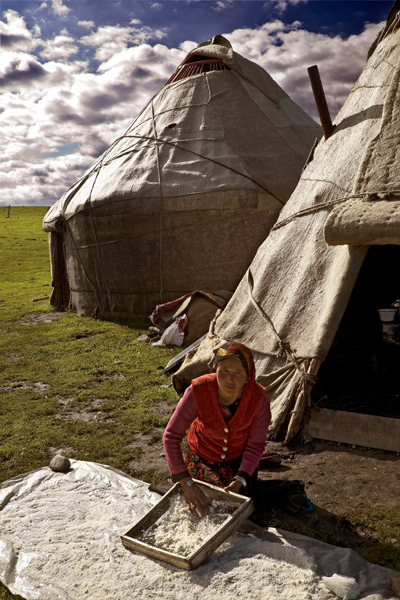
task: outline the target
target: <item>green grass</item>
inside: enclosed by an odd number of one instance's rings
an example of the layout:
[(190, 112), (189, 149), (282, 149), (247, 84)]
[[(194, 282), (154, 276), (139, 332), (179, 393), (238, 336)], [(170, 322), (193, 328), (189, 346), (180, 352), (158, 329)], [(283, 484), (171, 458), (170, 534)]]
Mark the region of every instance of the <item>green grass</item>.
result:
[[(47, 235), (40, 228), (46, 208), (12, 208), (10, 218), (5, 217), (6, 209), (0, 209), (0, 267), (2, 275), (0, 291), (0, 352), (2, 367), (0, 375), (0, 481), (5, 480), (17, 474), (46, 465), (56, 449), (69, 448), (73, 458), (102, 462), (135, 475), (130, 464), (139, 451), (130, 447), (137, 434), (147, 434), (166, 425), (169, 415), (159, 414), (157, 407), (160, 403), (170, 405), (172, 411), (177, 399), (175, 391), (169, 386), (170, 378), (163, 375), (160, 366), (164, 366), (178, 350), (159, 347), (150, 347), (136, 339), (149, 328), (150, 321), (113, 322), (81, 317), (69, 311), (57, 314), (47, 300), (33, 301), (51, 293)], [(50, 315), (57, 318), (50, 323), (40, 320)]]
[(382, 565), (400, 572), (400, 552), (399, 548), (400, 532), (400, 520), (398, 512), (381, 509), (380, 508), (359, 513), (352, 513), (350, 517), (352, 525), (359, 531), (367, 535), (372, 542), (364, 548), (363, 557), (367, 560), (373, 563)]
[[(135, 460), (141, 451), (134, 442), (145, 434), (155, 441), (159, 439), (178, 398), (170, 383), (170, 377), (163, 375), (161, 369), (180, 349), (174, 348), (153, 347), (138, 341), (138, 336), (147, 331), (150, 322), (146, 320), (121, 322), (79, 317), (71, 312), (56, 313), (47, 300), (32, 301), (51, 294), (47, 233), (42, 232), (41, 224), (47, 209), (43, 207), (12, 207), (9, 219), (7, 208), (0, 208), (0, 481), (48, 465), (51, 458), (57, 451), (66, 449), (69, 457), (107, 464), (136, 477)], [(363, 550), (364, 557), (372, 562), (400, 570), (400, 560), (394, 556), (392, 538), (400, 537), (398, 518), (394, 513), (345, 515), (357, 531), (368, 531), (379, 543)], [(139, 473), (144, 480), (166, 477), (166, 464), (164, 473)], [(0, 583), (0, 600), (16, 598)], [(43, 317), (50, 315), (58, 318), (51, 322), (43, 322)], [(273, 525), (285, 528), (285, 521), (279, 520)], [(302, 527), (308, 527), (305, 517)]]

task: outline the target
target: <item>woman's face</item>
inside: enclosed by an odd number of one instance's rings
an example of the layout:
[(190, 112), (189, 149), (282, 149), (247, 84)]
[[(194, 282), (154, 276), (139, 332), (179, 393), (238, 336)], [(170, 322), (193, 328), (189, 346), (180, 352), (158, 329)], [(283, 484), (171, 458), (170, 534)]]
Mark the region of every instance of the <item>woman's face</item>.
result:
[(247, 375), (246, 371), (241, 363), (238, 359), (230, 358), (226, 358), (218, 363), (216, 369), (218, 388), (218, 392), (220, 400), (226, 403), (234, 402), (238, 398), (240, 397), (243, 387), (247, 380)]

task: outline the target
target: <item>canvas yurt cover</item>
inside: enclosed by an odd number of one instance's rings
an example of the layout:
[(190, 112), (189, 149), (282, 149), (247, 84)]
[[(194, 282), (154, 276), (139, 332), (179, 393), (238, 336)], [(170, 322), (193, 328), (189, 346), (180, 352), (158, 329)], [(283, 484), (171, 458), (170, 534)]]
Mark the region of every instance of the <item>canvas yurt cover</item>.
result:
[(50, 234), (53, 289), (52, 305), (67, 305), (82, 315), (123, 316), (148, 315), (158, 303), (169, 301), (194, 290), (233, 291), (296, 185), (303, 166), (316, 137), (320, 137), (320, 128), (273, 80), (264, 69), (234, 52), (229, 42), (219, 35), (193, 50), (167, 83), (151, 100), (122, 136), (114, 142), (89, 171), (65, 193), (46, 215), (42, 228)]
[[(194, 356), (188, 357), (174, 377), (175, 387), (180, 393), (191, 379), (207, 371), (215, 348), (224, 340), (238, 340), (248, 345), (254, 351), (258, 381), (266, 387), (272, 403), (271, 437), (275, 436), (291, 411), (287, 440), (297, 433), (305, 411), (307, 394), (312, 387), (320, 363), (325, 360), (341, 320), (369, 246), (389, 244), (397, 258), (390, 264), (390, 280), (400, 289), (400, 163), (400, 29), (391, 26), (380, 39), (335, 121), (332, 136), (320, 141), (293, 194), (282, 210), (278, 220), (259, 250), (227, 306), (211, 326), (209, 334)], [(370, 280), (364, 300), (368, 300), (376, 282)], [(339, 370), (335, 376), (339, 381), (342, 375)]]

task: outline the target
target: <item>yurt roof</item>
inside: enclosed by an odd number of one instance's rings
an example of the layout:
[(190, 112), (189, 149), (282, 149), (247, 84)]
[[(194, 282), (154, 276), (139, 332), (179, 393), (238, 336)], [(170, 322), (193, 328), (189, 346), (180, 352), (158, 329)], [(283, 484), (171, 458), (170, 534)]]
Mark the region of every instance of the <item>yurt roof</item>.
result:
[[(229, 42), (221, 36), (215, 36), (210, 41), (199, 45), (185, 59), (196, 57), (222, 60), (229, 69), (222, 74), (210, 71), (207, 78), (194, 75), (169, 82), (154, 96), (128, 128), (81, 178), (59, 200), (50, 210), (44, 220), (44, 229), (48, 231), (56, 228), (57, 221), (68, 218), (79, 210), (119, 200), (179, 197), (223, 189), (253, 189), (267, 196), (275, 206), (283, 206), (297, 182), (299, 172), (314, 140), (320, 136), (320, 127), (282, 89), (264, 69), (234, 52)], [(162, 178), (159, 170), (162, 163)]]

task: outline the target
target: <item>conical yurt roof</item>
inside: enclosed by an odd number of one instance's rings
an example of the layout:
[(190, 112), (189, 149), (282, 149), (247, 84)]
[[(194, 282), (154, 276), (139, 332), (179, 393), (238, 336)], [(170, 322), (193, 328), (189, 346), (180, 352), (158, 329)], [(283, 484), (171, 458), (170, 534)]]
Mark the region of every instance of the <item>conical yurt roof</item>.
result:
[(233, 291), (294, 188), (315, 138), (320, 136), (320, 128), (280, 87), (262, 68), (234, 52), (229, 42), (220, 35), (192, 50), (169, 81), (151, 100), (122, 136), (118, 138), (89, 171), (65, 193), (46, 215), (43, 225), (45, 230), (63, 235), (70, 306), (82, 314), (96, 314), (104, 316), (131, 316), (149, 314), (159, 302), (165, 302), (197, 289)]
[(342, 317), (368, 248), (372, 244), (400, 244), (400, 29), (392, 26), (380, 39), (344, 105), (334, 121), (334, 132), (328, 139), (320, 141), (293, 194), (282, 210), (278, 220), (259, 250), (227, 306), (211, 326), (209, 335), (193, 357), (187, 359), (174, 377), (175, 388), (180, 392), (192, 378), (207, 371), (215, 349), (225, 340), (237, 340), (249, 346), (254, 353), (258, 381), (265, 385), (271, 400), (273, 417), (270, 434), (276, 435), (293, 405), (293, 397), (310, 375), (307, 371), (310, 359), (325, 360)]

